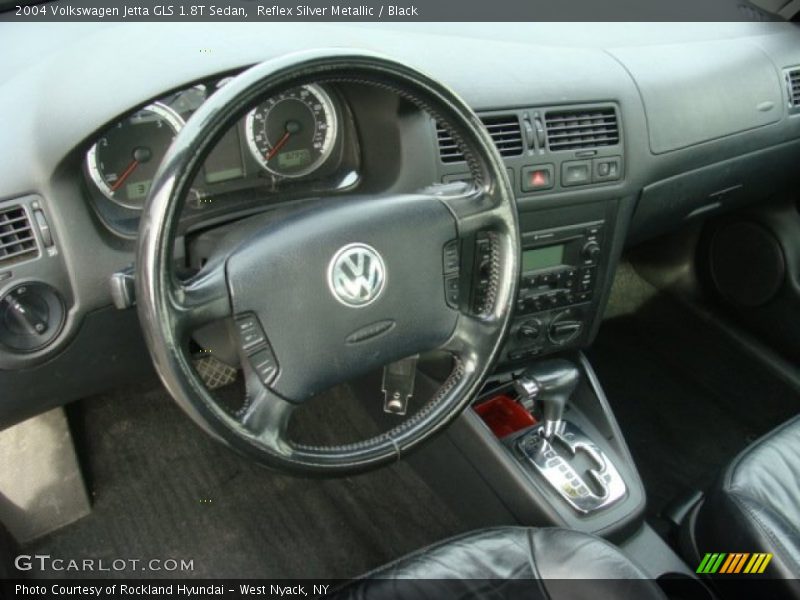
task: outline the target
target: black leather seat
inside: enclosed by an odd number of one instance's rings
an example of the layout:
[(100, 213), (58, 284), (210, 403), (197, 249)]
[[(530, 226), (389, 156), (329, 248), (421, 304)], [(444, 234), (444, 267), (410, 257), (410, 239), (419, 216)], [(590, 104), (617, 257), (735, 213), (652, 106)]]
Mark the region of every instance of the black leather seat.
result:
[(700, 560), (707, 553), (772, 553), (773, 556), (761, 578), (781, 579), (770, 586), (780, 598), (800, 598), (800, 489), (800, 417), (796, 417), (760, 439), (743, 451), (724, 471), (698, 512), (693, 524), (693, 544)]
[(553, 528), (535, 529), (520, 527), (504, 527), (476, 531), (442, 542), (409, 555), (379, 569), (350, 584), (339, 592), (338, 598), (461, 599), (471, 598), (570, 599), (629, 599), (644, 600), (665, 598), (659, 587), (636, 565), (615, 547), (601, 538), (569, 530)]

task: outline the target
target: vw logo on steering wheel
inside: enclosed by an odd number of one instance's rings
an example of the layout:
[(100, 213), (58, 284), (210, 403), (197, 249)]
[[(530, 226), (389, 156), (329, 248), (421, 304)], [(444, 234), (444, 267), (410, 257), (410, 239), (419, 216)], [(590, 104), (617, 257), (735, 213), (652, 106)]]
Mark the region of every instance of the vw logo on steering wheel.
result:
[(371, 247), (362, 243), (353, 243), (343, 247), (333, 256), (328, 269), (328, 285), (334, 297), (341, 303), (351, 307), (360, 307), (365, 306), (376, 300), (385, 287), (386, 275), (385, 265), (379, 253)]

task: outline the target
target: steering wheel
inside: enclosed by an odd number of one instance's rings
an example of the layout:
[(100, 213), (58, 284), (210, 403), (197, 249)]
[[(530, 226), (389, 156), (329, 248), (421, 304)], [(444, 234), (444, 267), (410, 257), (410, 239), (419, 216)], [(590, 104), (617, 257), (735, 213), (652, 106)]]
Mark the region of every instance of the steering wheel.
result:
[[(268, 467), (303, 474), (353, 474), (396, 460), (447, 426), (478, 393), (500, 351), (509, 324), (518, 280), (520, 240), (515, 203), (504, 164), (480, 120), (452, 90), (409, 66), (366, 51), (326, 50), (298, 53), (258, 64), (237, 76), (205, 101), (177, 136), (156, 173), (142, 216), (137, 246), (136, 283), (139, 318), (158, 374), (175, 401), (207, 432)], [(472, 183), (456, 185), (435, 185), (415, 193), (368, 196), (349, 195), (312, 200), (293, 210), (279, 210), (248, 219), (214, 251), (200, 272), (185, 281), (175, 275), (173, 251), (180, 212), (195, 175), (218, 139), (259, 101), (298, 85), (352, 81), (390, 90), (433, 116), (452, 136), (465, 155)], [(428, 403), (392, 430), (358, 443), (334, 446), (307, 446), (288, 440), (287, 425), (293, 410), (318, 392), (405, 357), (437, 349), (453, 355), (453, 370)], [(244, 406), (235, 413), (217, 403), (192, 366), (188, 348), (192, 331), (220, 318), (235, 323), (247, 395)], [(489, 259), (483, 266), (486, 291), (481, 307), (475, 310), (464, 291), (476, 275), (471, 251), (479, 234)]]

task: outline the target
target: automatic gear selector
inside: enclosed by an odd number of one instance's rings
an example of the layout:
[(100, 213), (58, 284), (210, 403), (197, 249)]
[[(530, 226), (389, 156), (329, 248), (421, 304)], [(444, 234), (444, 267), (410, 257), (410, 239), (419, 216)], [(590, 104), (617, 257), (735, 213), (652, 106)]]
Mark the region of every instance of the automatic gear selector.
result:
[(573, 423), (563, 419), (564, 409), (580, 380), (580, 372), (570, 361), (555, 359), (541, 362), (525, 371), (514, 383), (522, 405), (531, 410), (538, 404), (541, 408), (542, 424), (524, 434), (516, 440), (516, 447), (523, 460), (529, 463), (559, 494), (573, 509), (582, 514), (588, 514), (607, 507), (624, 497), (626, 490), (625, 482), (606, 453)]

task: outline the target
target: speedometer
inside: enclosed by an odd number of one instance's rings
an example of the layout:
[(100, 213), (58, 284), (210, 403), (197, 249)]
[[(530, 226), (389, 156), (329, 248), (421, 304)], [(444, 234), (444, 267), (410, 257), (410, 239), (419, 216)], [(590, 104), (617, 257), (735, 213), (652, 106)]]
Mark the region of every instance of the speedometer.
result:
[(336, 115), (330, 96), (320, 87), (312, 84), (294, 88), (270, 98), (260, 104), (247, 115), (245, 124), (248, 147), (254, 158), (263, 168), (276, 175), (287, 177), (298, 177), (307, 175), (322, 166), (329, 157), (333, 149), (337, 126)]

